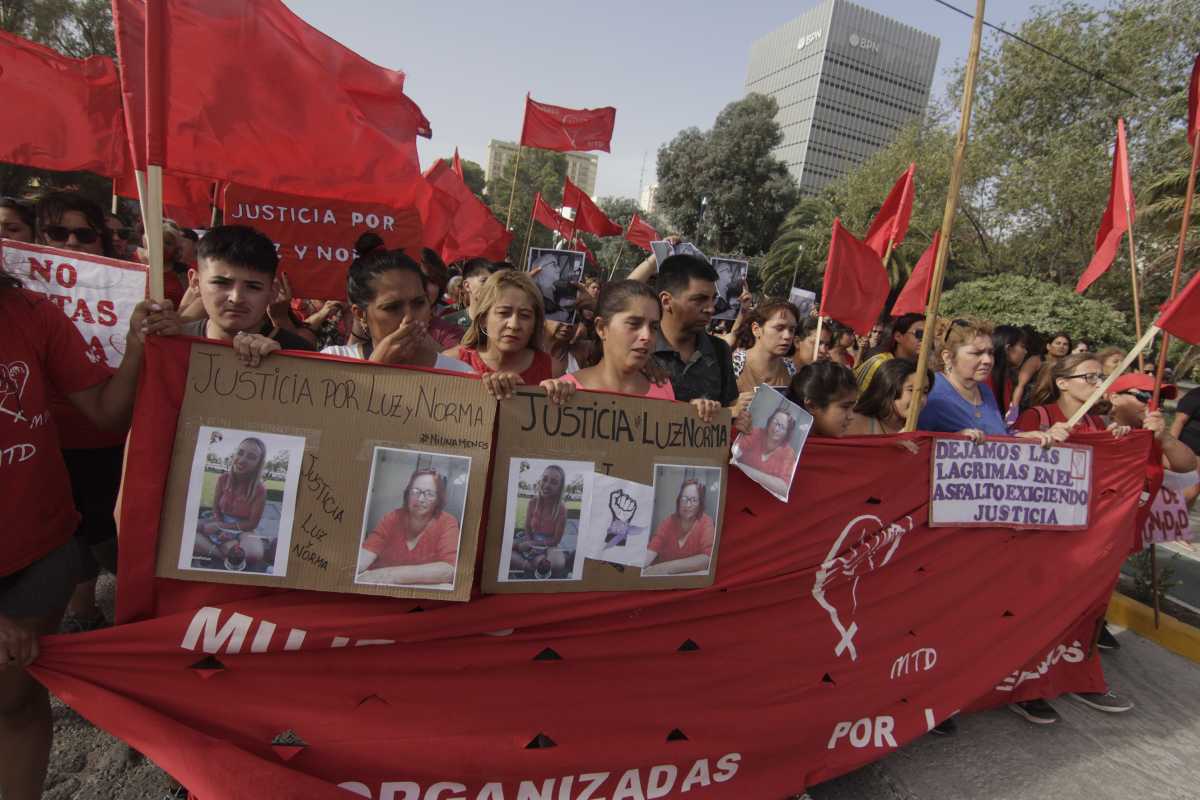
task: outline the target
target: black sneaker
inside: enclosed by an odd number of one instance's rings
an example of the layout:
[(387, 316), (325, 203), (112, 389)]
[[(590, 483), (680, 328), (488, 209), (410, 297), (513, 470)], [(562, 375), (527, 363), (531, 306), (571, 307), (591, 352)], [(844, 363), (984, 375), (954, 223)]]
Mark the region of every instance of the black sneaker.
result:
[(1008, 708), (1032, 723), (1042, 725), (1053, 724), (1059, 720), (1059, 715), (1049, 703), (1041, 699), (1036, 699), (1008, 705)]
[(1121, 648), (1120, 643), (1107, 627), (1107, 624), (1102, 624), (1100, 633), (1097, 644), (1098, 648), (1102, 650), (1116, 650)]
[(935, 735), (944, 736), (952, 736), (956, 735), (958, 731), (958, 727), (955, 716), (951, 716), (934, 727), (930, 732)]
[(1070, 693), (1070, 696), (1082, 703), (1096, 710), (1109, 713), (1122, 713), (1130, 710), (1134, 707), (1132, 703), (1122, 698), (1110, 690), (1105, 693)]

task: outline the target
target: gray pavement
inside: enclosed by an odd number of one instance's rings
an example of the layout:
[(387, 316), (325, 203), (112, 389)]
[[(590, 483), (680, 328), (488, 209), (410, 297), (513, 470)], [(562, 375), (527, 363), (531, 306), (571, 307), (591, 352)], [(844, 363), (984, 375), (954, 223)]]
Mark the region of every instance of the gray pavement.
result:
[(924, 736), (877, 763), (808, 790), (814, 800), (1157, 800), (1197, 800), (1200, 796), (1200, 666), (1128, 631), (1113, 627), (1123, 648), (1102, 655), (1110, 687), (1136, 704), (1134, 710), (1120, 715), (1094, 711), (1064, 696), (1052, 702), (1063, 718), (1054, 725), (1036, 727), (1004, 708), (960, 717), (957, 737)]

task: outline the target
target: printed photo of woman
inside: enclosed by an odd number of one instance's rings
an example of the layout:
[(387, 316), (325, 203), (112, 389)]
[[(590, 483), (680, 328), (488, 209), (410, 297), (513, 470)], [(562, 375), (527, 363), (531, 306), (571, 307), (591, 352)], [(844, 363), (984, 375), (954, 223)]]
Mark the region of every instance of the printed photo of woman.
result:
[[(708, 574), (716, 538), (716, 522), (720, 491), (720, 470), (713, 468), (655, 465), (655, 525), (647, 550), (646, 562), (641, 572), (643, 577), (651, 576)], [(664, 500), (668, 502), (673, 494), (673, 503), (664, 509)]]

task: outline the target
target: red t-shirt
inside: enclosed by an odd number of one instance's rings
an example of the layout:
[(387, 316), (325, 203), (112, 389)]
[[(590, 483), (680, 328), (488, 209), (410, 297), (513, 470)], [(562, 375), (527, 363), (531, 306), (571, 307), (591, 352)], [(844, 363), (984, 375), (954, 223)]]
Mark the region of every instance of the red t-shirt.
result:
[(218, 477), (215, 490), (215, 508), (221, 514), (235, 520), (242, 531), (252, 531), (258, 527), (265, 506), (266, 496), (266, 489), (262, 481), (256, 481), (251, 496), (247, 497), (242, 489), (234, 485), (227, 471)]
[(533, 544), (540, 546), (552, 547), (557, 545), (564, 535), (567, 512), (565, 505), (560, 502), (557, 506), (546, 511), (538, 511), (542, 507), (531, 500), (527, 506), (525, 532)]
[(740, 453), (738, 461), (745, 465), (786, 481), (790, 480), (795, 457), (795, 451), (785, 443), (774, 449), (764, 461), (763, 456), (767, 441), (766, 432), (764, 428), (754, 428), (748, 436), (738, 438)]
[(701, 554), (711, 557), (715, 538), (713, 519), (706, 514), (702, 514), (693, 525), (686, 540), (680, 546), (679, 541), (682, 534), (682, 528), (677, 515), (671, 514), (661, 523), (651, 539), (647, 549), (657, 553), (656, 564), (682, 559)]
[[(1015, 424), (1015, 429), (1020, 432), (1037, 431), (1045, 431), (1055, 424), (1067, 422), (1067, 417), (1056, 403), (1026, 409), (1018, 418)], [(1078, 422), (1077, 431), (1101, 431), (1106, 429), (1102, 418), (1096, 415), (1087, 414)], [(1045, 414), (1039, 413), (1039, 408), (1043, 410)]]
[[(553, 378), (553, 361), (549, 354), (539, 350), (535, 350), (533, 359), (530, 365), (520, 376), (525, 386), (536, 386), (545, 380)], [(495, 371), (486, 364), (475, 349), (460, 346), (457, 351), (457, 358), (470, 366), (477, 374), (484, 375)]]
[(54, 303), (35, 293), (20, 289), (0, 289), (0, 475), (4, 484), (0, 497), (0, 515), (6, 522), (5, 544), (0, 550), (0, 576), (13, 574), (70, 540), (80, 518), (73, 503), (69, 478), (59, 448), (58, 432), (49, 409), (52, 393), (72, 394), (106, 381), (111, 373), (89, 359), (87, 344), (72, 323)]
[(444, 511), (430, 521), (421, 532), (412, 548), (407, 544), (408, 512), (402, 508), (391, 511), (382, 518), (363, 544), (364, 548), (378, 555), (371, 569), (399, 566), (412, 566), (440, 562), (455, 566), (458, 548), (459, 526), (454, 517)]

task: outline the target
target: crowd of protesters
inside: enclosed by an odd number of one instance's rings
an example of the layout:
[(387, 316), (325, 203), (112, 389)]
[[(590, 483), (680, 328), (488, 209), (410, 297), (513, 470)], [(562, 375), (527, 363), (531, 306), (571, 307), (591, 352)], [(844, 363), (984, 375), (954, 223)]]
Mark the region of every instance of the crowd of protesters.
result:
[[(971, 437), (1018, 436), (1048, 446), (1072, 435), (1066, 421), (1121, 362), (1124, 350), (1076, 347), (1065, 332), (1043, 338), (1031, 329), (967, 319), (943, 320), (930, 332), (923, 314), (885, 318), (867, 338), (801, 311), (785, 299), (744, 295), (732, 330), (718, 332), (713, 324), (718, 275), (704, 258), (690, 254), (645, 260), (626, 280), (608, 282), (590, 273), (577, 284), (573, 320), (547, 320), (542, 292), (528, 271), (478, 258), (448, 266), (432, 250), (392, 250), (380, 236), (365, 234), (356, 244), (344, 298), (296, 299), (270, 239), (247, 226), (216, 226), (202, 235), (168, 222), (164, 234), (166, 299), (141, 303), (131, 319), (127, 350), (118, 369), (91, 360), (83, 339), (56, 305), (0, 271), (0, 397), (5, 399), (0, 448), (29, 443), (33, 454), (9, 466), (2, 506), (11, 528), (0, 562), (0, 793), (7, 798), (39, 797), (48, 758), (51, 720), (47, 693), (21, 669), (36, 657), (36, 637), (59, 630), (84, 631), (106, 624), (94, 598), (99, 569), (116, 570), (117, 534), (114, 511), (145, 336), (182, 334), (228, 342), (252, 366), (277, 350), (314, 351), (345, 358), (479, 375), (493, 397), (508, 398), (519, 385), (543, 387), (555, 403), (586, 389), (686, 402), (705, 420), (727, 407), (741, 430), (749, 429), (749, 406), (761, 386), (773, 387), (813, 415), (813, 436), (836, 438), (900, 433), (915, 402), (921, 429)], [(0, 204), (0, 236), (116, 258), (146, 258), (139, 231), (75, 192), (56, 191), (34, 200), (4, 199)], [(1183, 397), (1172, 425), (1148, 405), (1153, 377), (1132, 371), (1113, 382), (1103, 404), (1074, 428), (1125, 436), (1133, 427), (1150, 429), (1162, 447), (1164, 466), (1189, 503), (1197, 497), (1196, 451), (1200, 446), (1200, 392)], [(1043, 699), (1012, 706), (1031, 723), (1053, 723), (1058, 715)], [(1074, 695), (1092, 708), (1114, 713), (1131, 705), (1111, 693)], [(920, 382), (916, 364), (922, 347), (930, 348), (929, 371)], [(46, 413), (54, 421), (34, 429), (28, 421)], [(1105, 630), (1100, 647), (1117, 646)], [(938, 732), (954, 730), (950, 719)]]

